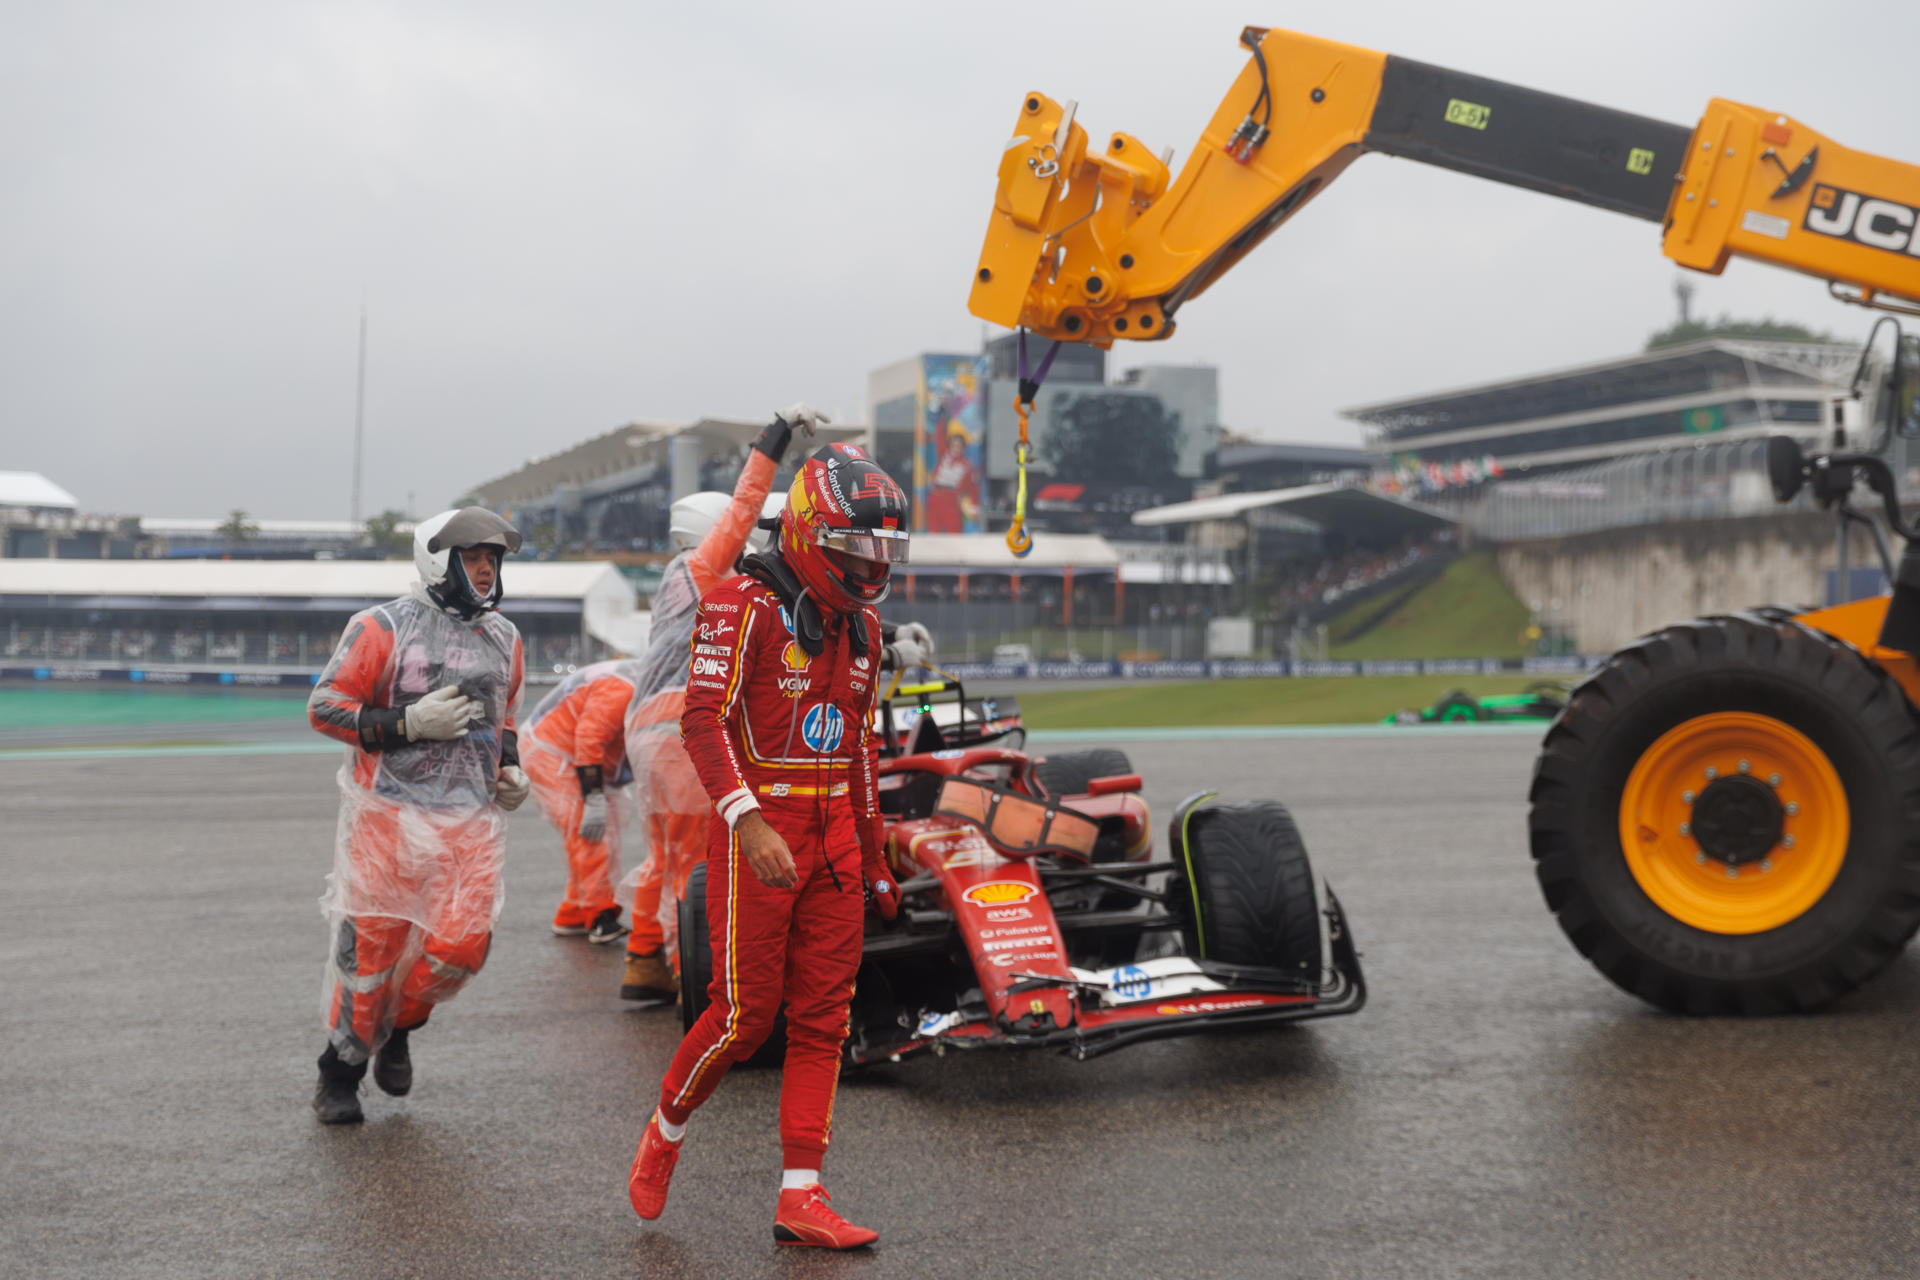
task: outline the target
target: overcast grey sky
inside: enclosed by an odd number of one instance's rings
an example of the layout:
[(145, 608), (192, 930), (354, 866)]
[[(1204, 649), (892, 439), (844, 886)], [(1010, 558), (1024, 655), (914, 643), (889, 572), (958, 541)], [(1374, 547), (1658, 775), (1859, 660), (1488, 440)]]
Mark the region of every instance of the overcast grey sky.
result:
[[(1245, 59), (1234, 40), (1245, 22), (1280, 25), (1690, 125), (1716, 94), (1788, 113), (1847, 145), (1920, 164), (1920, 113), (1913, 92), (1920, 5), (1904, 0), (1712, 4), (1406, 0), (918, 4), (380, 3), (1, 2), (0, 15), (0, 469), (42, 470), (95, 512), (345, 518), (361, 297), (371, 313), (365, 508), (442, 505), (465, 486), (628, 420), (762, 415), (798, 397), (862, 417), (866, 371), (920, 350), (973, 350), (982, 330), (964, 308), (1003, 141), (1028, 88), (1076, 100), (1093, 136), (1121, 129), (1176, 150), (1176, 168)], [(1208, 361), (1220, 366), (1226, 425), (1253, 434), (1314, 442), (1357, 439), (1340, 407), (1630, 352), (1671, 317), (1673, 277), (1653, 225), (1386, 157), (1368, 157), (1182, 316), (1174, 340), (1119, 348), (1117, 364)], [(1863, 335), (1870, 316), (1827, 300), (1819, 281), (1738, 262), (1720, 279), (1699, 277), (1698, 309), (1780, 317)]]

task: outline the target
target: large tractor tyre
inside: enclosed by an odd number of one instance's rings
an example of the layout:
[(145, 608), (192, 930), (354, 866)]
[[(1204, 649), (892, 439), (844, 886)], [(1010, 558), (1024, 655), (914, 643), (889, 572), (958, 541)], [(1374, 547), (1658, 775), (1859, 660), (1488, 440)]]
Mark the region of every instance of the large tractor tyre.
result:
[[(680, 1004), (684, 1029), (690, 1032), (710, 1002), (708, 991), (713, 975), (714, 965), (705, 911), (707, 866), (703, 863), (694, 867), (688, 877), (685, 892), (677, 906), (678, 953), (680, 970)], [(785, 1017), (782, 1009), (764, 1043), (746, 1062), (755, 1066), (779, 1064), (783, 1059), (786, 1037)]]
[(1055, 798), (1085, 794), (1090, 781), (1099, 778), (1125, 775), (1135, 773), (1127, 754), (1115, 749), (1096, 749), (1042, 757), (1035, 762), (1034, 773), (1046, 793)]
[(1619, 987), (1667, 1010), (1692, 1013), (1758, 1014), (1816, 1009), (1855, 988), (1895, 957), (1920, 923), (1920, 722), (1896, 681), (1857, 651), (1774, 610), (1699, 620), (1664, 629), (1619, 652), (1580, 685), (1544, 740), (1530, 791), (1529, 842), (1545, 900), (1574, 946)]
[(1318, 905), (1307, 850), (1288, 809), (1275, 801), (1203, 808), (1176, 820), (1176, 856), (1184, 863), (1169, 885), (1169, 901), (1181, 917), (1188, 954), (1224, 963), (1277, 969), (1317, 983), (1322, 969)]

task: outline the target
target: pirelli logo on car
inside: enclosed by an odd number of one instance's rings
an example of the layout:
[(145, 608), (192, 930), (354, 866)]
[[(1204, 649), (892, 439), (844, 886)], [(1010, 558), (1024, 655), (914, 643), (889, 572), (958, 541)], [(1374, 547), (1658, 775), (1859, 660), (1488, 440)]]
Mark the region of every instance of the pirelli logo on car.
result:
[(1920, 210), (1903, 203), (1823, 184), (1815, 184), (1803, 223), (1805, 230), (1878, 249), (1920, 257)]

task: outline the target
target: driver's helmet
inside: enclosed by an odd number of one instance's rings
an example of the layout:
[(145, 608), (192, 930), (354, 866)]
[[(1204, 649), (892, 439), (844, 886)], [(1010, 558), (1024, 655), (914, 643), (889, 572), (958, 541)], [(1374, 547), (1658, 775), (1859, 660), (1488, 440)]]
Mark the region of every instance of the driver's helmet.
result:
[(905, 496), (899, 486), (857, 446), (834, 442), (817, 450), (798, 468), (780, 518), (780, 553), (821, 608), (848, 614), (888, 598), (891, 565), (907, 561), (909, 541)]

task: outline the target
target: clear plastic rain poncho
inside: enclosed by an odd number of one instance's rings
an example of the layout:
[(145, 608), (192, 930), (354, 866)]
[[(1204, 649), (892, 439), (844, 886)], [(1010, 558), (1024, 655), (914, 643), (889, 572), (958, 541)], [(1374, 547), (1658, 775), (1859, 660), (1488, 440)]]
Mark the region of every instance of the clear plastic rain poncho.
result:
[(622, 822), (635, 825), (639, 837), (622, 836), (627, 848), (634, 853), (634, 864), (620, 884), (624, 901), (644, 877), (660, 879), (659, 914), (669, 957), (675, 954), (678, 891), (690, 869), (705, 857), (707, 819), (713, 810), (681, 740), (680, 720), (684, 704), (699, 597), (687, 552), (672, 560), (653, 599), (649, 652), (636, 662), (635, 695), (627, 716), (626, 757), (635, 777), (632, 804), (609, 806)]
[[(592, 664), (573, 671), (543, 697), (525, 721), (519, 736), (521, 757), (534, 784), (534, 797), (548, 820), (564, 832), (579, 821), (580, 801), (572, 771), (579, 765), (570, 751), (541, 736), (540, 726), (554, 710), (583, 687), (601, 678), (617, 677), (631, 686), (638, 682), (642, 664), (638, 659), (620, 659)], [(620, 769), (602, 779), (608, 802), (608, 821), (603, 843), (608, 860), (607, 874), (609, 887), (623, 883), (621, 808), (631, 806), (634, 776), (630, 762), (623, 755)], [(645, 861), (645, 848), (639, 850), (639, 861)], [(536, 754), (547, 757), (545, 761), (536, 760)], [(632, 828), (631, 818), (624, 825)]]
[[(501, 911), (506, 818), (494, 803), (504, 725), (517, 709), (514, 664), (517, 632), (495, 612), (464, 623), (411, 595), (367, 610), (349, 622), (345, 639), (316, 686), (313, 705), (322, 709), (331, 695), (343, 703), (364, 703), (385, 683), (394, 709), (408, 706), (435, 688), (454, 685), (485, 708), (465, 737), (414, 744), (375, 754), (351, 748), (337, 778), (342, 795), (334, 864), (320, 905), (337, 935), (347, 918), (381, 917), (409, 923), (434, 939), (470, 939), (490, 932)], [(354, 660), (381, 630), (391, 630), (393, 643), (383, 668), (358, 667)], [(344, 978), (365, 993), (369, 977), (340, 971), (342, 946), (337, 945), (327, 973), (327, 998), (332, 1002), (336, 982)], [(423, 942), (415, 938), (395, 973), (403, 973)], [(432, 1002), (431, 988), (419, 997)]]

